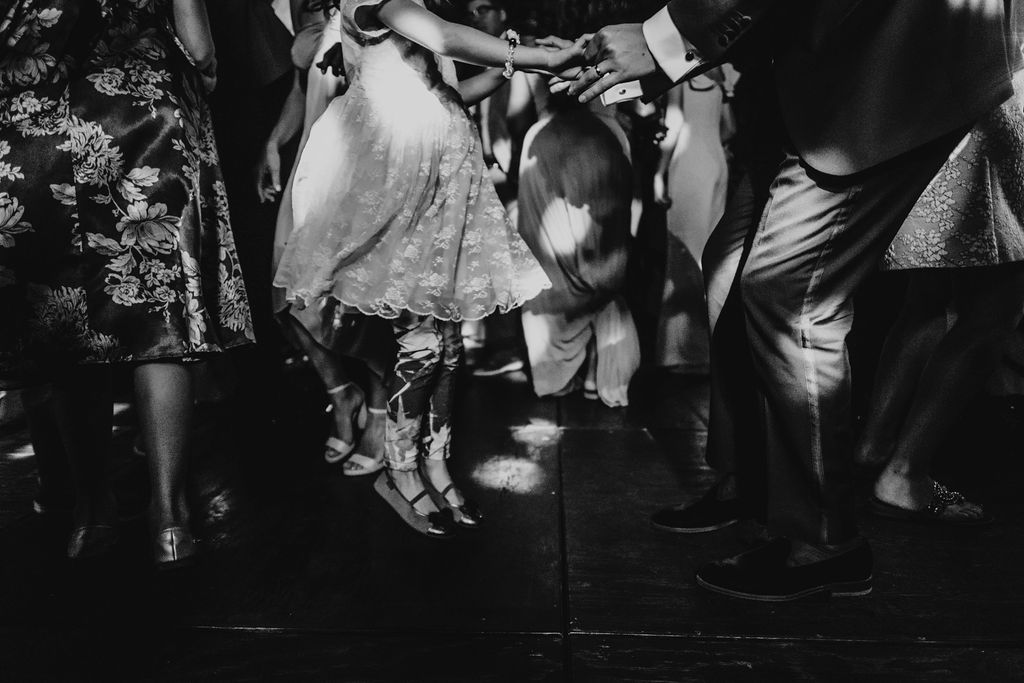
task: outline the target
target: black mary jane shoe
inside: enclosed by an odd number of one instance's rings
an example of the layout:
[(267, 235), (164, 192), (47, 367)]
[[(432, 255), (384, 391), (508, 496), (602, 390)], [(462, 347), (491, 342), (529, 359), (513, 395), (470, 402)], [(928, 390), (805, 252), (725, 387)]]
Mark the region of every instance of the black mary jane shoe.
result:
[[(464, 529), (476, 530), (482, 526), (483, 516), (475, 502), (465, 498), (453, 482), (440, 491), (430, 482), (429, 478), (425, 473), (421, 473), (426, 489), (434, 503), (440, 509), (449, 511), (455, 524)], [(453, 491), (457, 491), (464, 502), (460, 505), (456, 505), (449, 500), (448, 494)]]
[(386, 468), (375, 481), (374, 488), (377, 492), (395, 511), (410, 528), (427, 537), (440, 540), (453, 538), (455, 534), (453, 527), (454, 523), (451, 512), (445, 509), (429, 513), (424, 513), (416, 509), (415, 504), (429, 494), (428, 483), (424, 482), (426, 488), (410, 500), (405, 498), (390, 475)]
[(815, 595), (844, 596), (862, 596), (871, 592), (873, 559), (870, 547), (866, 541), (861, 541), (848, 550), (825, 560), (791, 567), (788, 563), (792, 547), (791, 540), (784, 538), (777, 538), (755, 549), (730, 558), (705, 565), (696, 572), (697, 584), (708, 590), (733, 597), (764, 602), (787, 602)]

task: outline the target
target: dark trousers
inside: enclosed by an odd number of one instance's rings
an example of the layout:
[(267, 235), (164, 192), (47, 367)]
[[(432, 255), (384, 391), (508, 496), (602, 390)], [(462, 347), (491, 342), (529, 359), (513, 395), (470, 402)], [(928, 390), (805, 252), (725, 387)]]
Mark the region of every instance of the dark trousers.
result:
[(965, 132), (960, 130), (915, 151), (853, 176), (837, 178), (814, 172), (792, 152), (787, 153), (772, 181), (757, 227), (751, 232), (752, 219), (758, 215), (757, 194), (749, 187), (738, 190), (706, 248), (704, 262), (713, 327), (711, 358), (711, 415), (707, 460), (721, 473), (736, 475), (741, 494), (763, 514), (771, 533), (819, 544), (838, 543), (857, 536), (852, 500), (852, 424), (850, 370), (846, 342), (853, 320), (853, 294), (874, 268), (925, 187)]

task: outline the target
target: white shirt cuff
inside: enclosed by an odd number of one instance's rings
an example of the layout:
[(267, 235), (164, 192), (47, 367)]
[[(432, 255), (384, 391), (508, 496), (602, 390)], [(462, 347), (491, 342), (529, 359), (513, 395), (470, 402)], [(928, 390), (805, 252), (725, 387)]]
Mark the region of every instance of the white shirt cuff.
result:
[(678, 30), (669, 13), (668, 8), (664, 8), (643, 23), (643, 33), (646, 41), (657, 64), (673, 82), (681, 81), (690, 71), (704, 63), (701, 56)]

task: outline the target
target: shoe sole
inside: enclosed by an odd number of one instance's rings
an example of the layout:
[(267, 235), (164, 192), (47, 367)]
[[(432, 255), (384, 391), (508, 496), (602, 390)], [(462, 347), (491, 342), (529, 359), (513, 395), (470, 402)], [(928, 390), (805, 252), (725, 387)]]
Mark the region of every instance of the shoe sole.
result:
[(876, 496), (872, 496), (869, 500), (868, 510), (875, 516), (883, 519), (935, 526), (944, 526), (950, 528), (975, 528), (991, 526), (996, 519), (986, 512), (983, 517), (970, 519), (966, 518), (957, 520), (939, 517), (931, 514), (924, 510), (913, 510), (900, 507), (880, 500)]
[(665, 526), (651, 520), (651, 525), (656, 529), (670, 533), (681, 534), (696, 534), (707, 533), (727, 528), (739, 523), (741, 519), (734, 519), (702, 527), (690, 527), (686, 528)]
[(762, 602), (788, 602), (823, 594), (832, 597), (861, 597), (872, 593), (872, 577), (861, 581), (833, 583), (814, 587), (788, 595), (763, 595), (747, 593), (724, 588), (707, 582), (698, 576), (696, 580), (697, 584), (707, 590), (732, 597)]

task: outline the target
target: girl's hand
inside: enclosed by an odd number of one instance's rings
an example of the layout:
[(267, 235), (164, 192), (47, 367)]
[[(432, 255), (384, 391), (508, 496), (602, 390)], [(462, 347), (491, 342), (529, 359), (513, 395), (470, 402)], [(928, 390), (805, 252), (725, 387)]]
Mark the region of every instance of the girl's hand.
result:
[(583, 35), (568, 47), (558, 47), (558, 41), (562, 39), (544, 39), (538, 40), (538, 45), (542, 45), (542, 41), (551, 40), (552, 50), (548, 56), (548, 72), (552, 74), (558, 74), (572, 67), (580, 66), (585, 63), (584, 55), (591, 36)]
[(257, 190), (261, 203), (274, 202), (282, 190), (281, 183), (281, 164), (278, 144), (276, 140), (270, 139), (267, 143), (262, 157), (257, 167)]
[(545, 47), (557, 50), (570, 48), (574, 45), (572, 41), (555, 36), (547, 36), (542, 38), (538, 38), (533, 41), (533, 44), (538, 47)]

